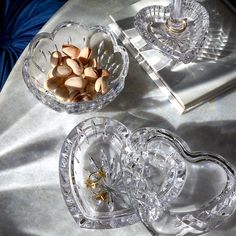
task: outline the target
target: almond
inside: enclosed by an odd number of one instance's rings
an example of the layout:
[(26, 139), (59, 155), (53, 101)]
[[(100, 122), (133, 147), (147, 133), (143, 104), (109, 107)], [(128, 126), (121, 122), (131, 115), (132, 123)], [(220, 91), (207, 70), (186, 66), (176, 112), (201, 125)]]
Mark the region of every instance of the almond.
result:
[(50, 78), (44, 82), (44, 88), (47, 90), (53, 90), (62, 85), (63, 83), (63, 81), (59, 78)]
[(59, 86), (61, 87), (57, 87), (55, 91), (55, 95), (58, 100), (65, 101), (68, 99), (69, 95), (69, 90), (64, 86)]
[(97, 70), (99, 77), (108, 78), (110, 74), (108, 70), (104, 69), (99, 69)]
[(66, 60), (71, 57), (67, 56), (63, 56), (61, 61), (61, 65), (67, 65)]
[(73, 73), (80, 76), (83, 72), (83, 65), (80, 61), (76, 61), (72, 59), (68, 58), (66, 60), (66, 64), (72, 69)]
[(77, 47), (73, 45), (67, 44), (69, 45), (64, 45), (62, 46), (62, 50), (65, 54), (73, 59), (77, 58), (78, 57), (80, 53), (80, 49)]
[(71, 77), (65, 81), (65, 86), (68, 88), (77, 90), (80, 89), (84, 88), (86, 85), (86, 84), (85, 80), (81, 77), (75, 76), (73, 76)]
[(86, 92), (92, 96), (92, 97), (96, 97), (95, 96), (97, 92), (96, 92), (94, 83), (88, 83), (86, 87)]
[(96, 81), (96, 80), (98, 77), (97, 71), (93, 68), (92, 67), (88, 67), (84, 69), (85, 80), (86, 79), (89, 81)]
[(53, 71), (53, 69), (51, 69), (48, 73), (48, 79), (53, 78), (54, 78)]
[(78, 59), (83, 63), (81, 64), (86, 65), (88, 63), (90, 58), (92, 54), (92, 49), (87, 47), (86, 47), (84, 48), (80, 51), (80, 52), (78, 56)]
[(95, 83), (95, 88), (96, 92), (101, 92), (99, 93), (105, 94), (107, 92), (108, 88), (107, 83), (103, 78), (104, 77), (101, 77), (97, 79)]
[(79, 91), (75, 90), (73, 91), (69, 94), (69, 97), (67, 101), (70, 102), (79, 102), (82, 98), (82, 97)]
[(103, 79), (101, 87), (101, 93), (103, 94), (107, 93), (108, 89), (108, 85), (106, 81)]
[(50, 63), (51, 61), (51, 66), (54, 67), (55, 67), (61, 63), (62, 57), (61, 52), (57, 51), (55, 51), (51, 54)]
[(72, 70), (69, 66), (65, 65), (58, 65), (60, 66), (56, 66), (53, 71), (53, 75), (56, 77), (60, 77), (64, 78), (69, 76), (72, 72)]
[(98, 65), (98, 63), (96, 59), (94, 58), (92, 59), (90, 59), (89, 64), (88, 66), (93, 68), (97, 69)]

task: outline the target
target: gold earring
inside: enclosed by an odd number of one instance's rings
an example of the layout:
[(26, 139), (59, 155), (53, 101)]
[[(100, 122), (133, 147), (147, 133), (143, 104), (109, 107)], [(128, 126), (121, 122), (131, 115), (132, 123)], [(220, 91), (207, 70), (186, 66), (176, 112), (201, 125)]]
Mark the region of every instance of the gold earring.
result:
[(108, 196), (108, 192), (104, 191), (100, 192), (99, 193), (95, 195), (95, 199), (97, 200), (106, 201), (106, 200)]

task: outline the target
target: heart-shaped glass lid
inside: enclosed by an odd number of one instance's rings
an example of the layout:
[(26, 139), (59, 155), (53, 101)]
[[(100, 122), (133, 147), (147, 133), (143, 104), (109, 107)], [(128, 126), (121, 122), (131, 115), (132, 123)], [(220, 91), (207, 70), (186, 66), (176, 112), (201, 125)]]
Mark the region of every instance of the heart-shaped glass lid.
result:
[(140, 128), (132, 133), (122, 158), (124, 182), (134, 208), (138, 209), (140, 218), (150, 231), (170, 235), (184, 235), (190, 233), (199, 234), (207, 232), (214, 229), (227, 220), (233, 213), (235, 209), (235, 169), (225, 160), (219, 155), (203, 152), (191, 152), (189, 148), (182, 139), (170, 132), (162, 129), (152, 128)]

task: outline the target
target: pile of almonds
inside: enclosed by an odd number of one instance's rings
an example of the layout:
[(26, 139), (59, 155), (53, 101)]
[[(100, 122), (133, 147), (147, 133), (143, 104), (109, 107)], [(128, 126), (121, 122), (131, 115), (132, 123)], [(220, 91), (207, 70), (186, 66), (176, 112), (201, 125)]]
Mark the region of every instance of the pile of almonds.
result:
[(99, 94), (105, 94), (108, 90), (107, 80), (109, 76), (109, 72), (105, 69), (99, 68), (98, 63), (96, 59), (92, 57), (92, 48), (85, 47), (82, 49), (70, 44), (71, 45), (62, 45), (62, 52), (58, 51), (51, 52), (51, 64), (52, 68), (48, 74), (48, 79), (44, 83), (44, 88), (54, 92), (57, 99), (61, 101), (67, 102), (71, 102), (88, 101), (93, 99)]

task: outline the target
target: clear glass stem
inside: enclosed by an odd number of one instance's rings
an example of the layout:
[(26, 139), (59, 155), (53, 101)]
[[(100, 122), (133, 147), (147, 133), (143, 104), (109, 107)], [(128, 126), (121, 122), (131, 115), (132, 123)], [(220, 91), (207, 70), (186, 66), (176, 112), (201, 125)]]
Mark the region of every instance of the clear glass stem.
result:
[(171, 11), (170, 17), (173, 19), (177, 19), (175, 20), (181, 19), (182, 15), (182, 0), (173, 0), (172, 9), (172, 13)]
[(166, 23), (167, 29), (170, 32), (175, 34), (179, 34), (183, 32), (186, 28), (187, 27), (187, 23), (186, 19), (183, 18), (182, 11), (182, 0), (173, 0), (172, 8), (170, 13), (170, 17), (167, 21)]

